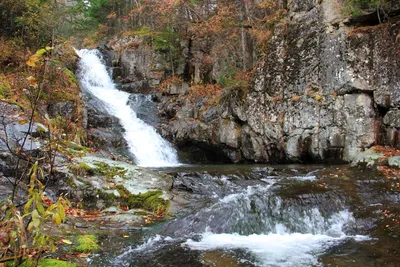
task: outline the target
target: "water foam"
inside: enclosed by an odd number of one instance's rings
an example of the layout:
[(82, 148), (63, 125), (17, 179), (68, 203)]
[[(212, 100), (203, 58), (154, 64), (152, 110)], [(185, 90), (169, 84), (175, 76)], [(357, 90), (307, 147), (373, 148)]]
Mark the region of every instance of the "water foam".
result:
[(165, 140), (159, 135), (153, 127), (145, 123), (137, 117), (137, 115), (128, 104), (129, 97), (128, 93), (117, 90), (110, 76), (107, 71), (106, 67), (102, 62), (98, 50), (82, 50), (76, 51), (81, 58), (79, 66), (80, 71), (79, 76), (80, 83), (82, 87), (101, 100), (105, 103), (109, 112), (120, 120), (121, 124), (125, 130), (124, 136), (131, 152), (135, 156), (136, 162), (139, 166), (154, 167), (174, 166), (179, 165), (176, 150)]
[(351, 213), (345, 210), (331, 216), (328, 220), (330, 226), (328, 230), (320, 229), (315, 229), (317, 233), (313, 234), (309, 233), (292, 233), (281, 225), (277, 225), (275, 233), (243, 235), (235, 233), (214, 233), (207, 231), (202, 234), (199, 242), (189, 238), (183, 245), (193, 250), (205, 251), (222, 249), (223, 250), (231, 250), (242, 249), (254, 255), (258, 261), (257, 265), (268, 266), (305, 266), (318, 265), (318, 256), (325, 252), (330, 248), (348, 239), (353, 239), (356, 241), (368, 240), (368, 237), (359, 235), (355, 236), (348, 236), (343, 231), (344, 226), (349, 222), (353, 221), (354, 219)]

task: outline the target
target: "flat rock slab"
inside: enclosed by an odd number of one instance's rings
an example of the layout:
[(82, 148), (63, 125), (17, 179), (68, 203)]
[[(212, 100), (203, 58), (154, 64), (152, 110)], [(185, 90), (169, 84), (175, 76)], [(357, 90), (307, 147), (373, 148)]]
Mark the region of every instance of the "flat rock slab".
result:
[(390, 167), (395, 167), (400, 168), (400, 156), (392, 156), (394, 157), (390, 157), (388, 160), (388, 163)]
[[(135, 165), (124, 162), (103, 158), (91, 156), (87, 156), (89, 157), (75, 158), (72, 161), (79, 164), (80, 162), (89, 165), (92, 169), (100, 168), (95, 164), (101, 163), (105, 164), (112, 168), (122, 168), (126, 171), (123, 177), (117, 175), (113, 177), (113, 183), (124, 186), (130, 193), (135, 194), (144, 193), (150, 190), (155, 190), (159, 189), (164, 191), (172, 186), (172, 178), (168, 175), (156, 172), (150, 170), (144, 169)], [(94, 176), (90, 180), (91, 184), (96, 184), (99, 189), (104, 189), (108, 186), (105, 180), (104, 182), (104, 177)]]
[(369, 167), (372, 166), (381, 164), (381, 162), (386, 161), (387, 158), (382, 154), (378, 153), (377, 153), (372, 149), (370, 149), (356, 155), (356, 156), (352, 163), (352, 166), (365, 165)]

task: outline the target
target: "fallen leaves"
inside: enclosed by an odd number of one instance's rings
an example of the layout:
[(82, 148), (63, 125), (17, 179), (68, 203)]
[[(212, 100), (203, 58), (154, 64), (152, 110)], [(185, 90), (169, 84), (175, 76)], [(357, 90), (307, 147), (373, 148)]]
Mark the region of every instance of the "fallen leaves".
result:
[(376, 151), (378, 153), (382, 154), (386, 157), (400, 156), (400, 150), (395, 149), (391, 147), (381, 146), (378, 145), (373, 147), (374, 151)]
[(378, 166), (377, 168), (387, 179), (391, 179), (395, 180), (400, 178), (400, 170), (386, 166)]
[(66, 214), (67, 214), (74, 217), (81, 218), (85, 219), (85, 221), (91, 221), (95, 220), (100, 217), (102, 217), (99, 210), (87, 210), (76, 208), (70, 208), (66, 210)]

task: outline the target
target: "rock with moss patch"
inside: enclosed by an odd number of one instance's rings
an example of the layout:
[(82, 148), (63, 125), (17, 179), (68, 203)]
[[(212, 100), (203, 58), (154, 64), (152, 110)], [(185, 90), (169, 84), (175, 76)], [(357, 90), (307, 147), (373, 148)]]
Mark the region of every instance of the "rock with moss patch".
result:
[(170, 201), (163, 198), (162, 197), (163, 193), (160, 189), (155, 191), (149, 191), (145, 193), (141, 194), (133, 195), (129, 196), (128, 202), (128, 206), (131, 208), (141, 208), (145, 209), (149, 211), (156, 212), (160, 210), (167, 211), (169, 207)]
[[(75, 199), (83, 200), (83, 205), (87, 208), (103, 209), (112, 206), (124, 205), (133, 208), (142, 208), (152, 212), (159, 206), (165, 209), (169, 204), (168, 199), (172, 198), (168, 190), (172, 184), (172, 178), (168, 175), (141, 168), (135, 165), (98, 157), (88, 156), (89, 157), (76, 158), (72, 159), (72, 163), (69, 167), (69, 171), (73, 173), (75, 182), (80, 184), (76, 190), (68, 193)], [(129, 203), (132, 197), (140, 195), (139, 200), (140, 204)], [(155, 193), (147, 193), (149, 192), (157, 192)]]

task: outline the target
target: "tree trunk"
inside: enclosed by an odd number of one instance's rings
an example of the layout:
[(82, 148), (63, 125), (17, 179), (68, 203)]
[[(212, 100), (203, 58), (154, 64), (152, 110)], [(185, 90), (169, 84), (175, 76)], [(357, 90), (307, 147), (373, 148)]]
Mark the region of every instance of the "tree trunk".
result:
[(246, 9), (245, 4), (242, 0), (236, 0), (239, 12), (239, 19), (241, 35), (242, 58), (242, 62), (243, 66), (242, 67), (244, 71), (246, 71), (252, 68), (252, 55), (251, 50), (249, 47), (249, 38), (245, 28)]

